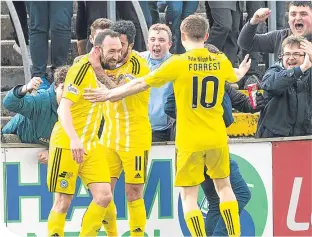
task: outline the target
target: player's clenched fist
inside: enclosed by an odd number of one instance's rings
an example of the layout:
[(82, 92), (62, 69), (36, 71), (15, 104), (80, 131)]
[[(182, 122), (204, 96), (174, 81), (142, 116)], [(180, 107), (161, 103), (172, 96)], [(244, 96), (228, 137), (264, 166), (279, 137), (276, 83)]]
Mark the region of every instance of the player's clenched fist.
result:
[(261, 8), (257, 10), (254, 14), (250, 21), (250, 24), (255, 25), (266, 21), (266, 19), (270, 16), (271, 12), (272, 11), (268, 8)]

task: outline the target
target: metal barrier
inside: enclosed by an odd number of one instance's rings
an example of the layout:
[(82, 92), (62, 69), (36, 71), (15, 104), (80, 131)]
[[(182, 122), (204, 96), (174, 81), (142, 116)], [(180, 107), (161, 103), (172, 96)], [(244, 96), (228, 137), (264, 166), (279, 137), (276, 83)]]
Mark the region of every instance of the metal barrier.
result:
[[(147, 49), (148, 30), (148, 29), (145, 18), (139, 3), (137, 0), (133, 0), (132, 3), (139, 21), (144, 39), (145, 45)], [(116, 21), (116, 1), (107, 1), (107, 15), (110, 20), (115, 21)]]
[(23, 32), (18, 15), (17, 14), (16, 10), (12, 1), (6, 1), (6, 4), (9, 10), (14, 25), (15, 31), (17, 35), (21, 51), (22, 60), (23, 64), (24, 71), (25, 83), (26, 84), (31, 80), (30, 65), (28, 58), (27, 47), (26, 49), (26, 44)]
[(132, 1), (132, 3), (136, 12), (141, 28), (143, 35), (146, 48), (147, 48), (148, 33), (148, 29), (144, 15), (138, 1), (137, 0), (133, 0), (135, 1)]
[[(271, 15), (268, 20), (268, 31), (275, 31), (277, 29), (276, 12), (276, 1), (268, 1), (268, 7), (271, 11)], [(276, 59), (274, 54), (269, 54), (269, 66), (273, 65), (273, 63), (278, 59)]]

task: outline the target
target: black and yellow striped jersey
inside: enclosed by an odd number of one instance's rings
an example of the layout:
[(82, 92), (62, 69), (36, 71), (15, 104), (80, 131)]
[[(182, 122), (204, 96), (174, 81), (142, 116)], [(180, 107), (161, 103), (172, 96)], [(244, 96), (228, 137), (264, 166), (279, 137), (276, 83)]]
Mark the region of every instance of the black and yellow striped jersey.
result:
[[(70, 68), (65, 79), (63, 96), (62, 97), (70, 100), (74, 103), (71, 108), (72, 122), (76, 132), (83, 143), (86, 150), (89, 150), (99, 142), (98, 136), (98, 132), (102, 115), (102, 103), (91, 103), (83, 98), (84, 88), (97, 88), (97, 81), (95, 73), (88, 60), (88, 55), (86, 55)], [(55, 125), (52, 132), (50, 144), (62, 148), (70, 148), (70, 141), (59, 120)]]
[[(104, 146), (121, 151), (129, 151), (135, 149), (149, 150), (151, 146), (151, 128), (148, 113), (148, 106), (150, 90), (146, 90), (135, 95), (130, 96), (114, 103), (107, 101), (103, 104), (103, 110), (105, 121), (104, 129), (101, 138), (101, 142)], [(150, 72), (147, 61), (136, 52), (132, 51), (127, 62), (113, 70), (106, 70), (107, 74), (116, 78), (121, 77), (125, 77), (127, 82), (146, 75)]]

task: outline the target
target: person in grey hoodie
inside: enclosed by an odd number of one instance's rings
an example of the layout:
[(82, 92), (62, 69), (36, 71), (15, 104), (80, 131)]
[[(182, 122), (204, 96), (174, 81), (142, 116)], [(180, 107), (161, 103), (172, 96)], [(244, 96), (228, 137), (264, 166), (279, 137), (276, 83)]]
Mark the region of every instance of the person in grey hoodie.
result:
[(274, 53), (276, 57), (280, 56), (282, 47), (282, 43), (284, 39), (291, 35), (299, 36), (303, 36), (307, 38), (311, 43), (312, 39), (312, 1), (291, 1), (289, 4), (289, 10), (288, 19), (289, 28), (284, 29), (280, 30), (276, 30), (263, 34), (256, 34), (258, 24), (265, 22), (269, 18), (271, 14), (271, 10), (268, 8), (261, 8), (256, 11), (251, 19), (244, 26), (238, 38), (238, 43), (239, 47), (249, 52), (253, 52)]

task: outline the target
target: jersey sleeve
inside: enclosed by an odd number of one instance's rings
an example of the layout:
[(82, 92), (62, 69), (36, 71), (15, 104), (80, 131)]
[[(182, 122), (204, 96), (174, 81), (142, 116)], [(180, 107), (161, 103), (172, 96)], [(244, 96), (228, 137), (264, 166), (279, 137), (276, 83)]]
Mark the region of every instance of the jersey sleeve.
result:
[(143, 77), (146, 84), (152, 87), (159, 87), (169, 82), (174, 81), (177, 77), (179, 72), (178, 67), (179, 63), (181, 63), (178, 59), (179, 56), (172, 56), (164, 62), (160, 67), (147, 75)]
[(85, 64), (71, 67), (66, 76), (66, 77), (64, 85), (64, 91), (62, 97), (70, 100), (75, 103), (77, 102), (82, 95), (84, 91), (85, 85), (84, 81), (85, 83), (84, 77), (85, 79), (87, 72), (88, 74), (88, 69), (91, 65), (87, 63)]
[(236, 75), (233, 67), (230, 61), (226, 58), (222, 63), (223, 63), (222, 71), (224, 72), (225, 81), (229, 82), (230, 83), (234, 83), (238, 81), (238, 79)]
[(137, 78), (142, 77), (148, 74), (149, 72), (150, 74), (150, 69), (146, 60), (145, 59), (141, 59), (141, 64), (140, 62), (141, 69), (138, 75), (136, 76)]

